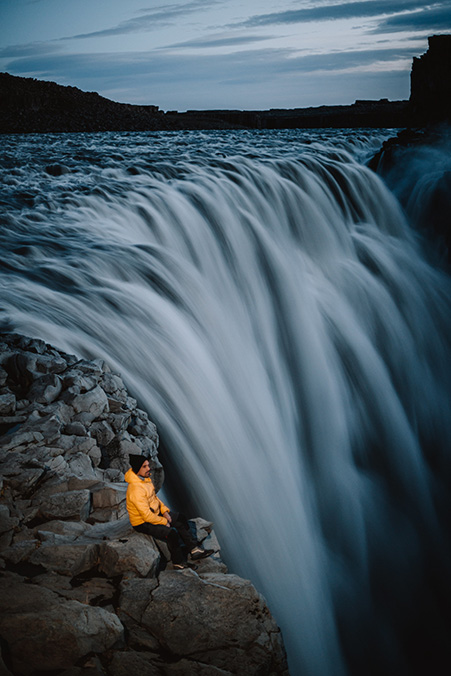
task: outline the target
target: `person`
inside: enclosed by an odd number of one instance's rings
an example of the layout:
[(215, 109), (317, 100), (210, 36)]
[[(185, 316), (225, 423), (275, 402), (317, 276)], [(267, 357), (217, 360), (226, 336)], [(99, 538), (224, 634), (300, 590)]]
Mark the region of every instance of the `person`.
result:
[(129, 461), (131, 466), (125, 475), (125, 479), (128, 484), (126, 496), (126, 505), (131, 525), (136, 531), (166, 542), (170, 552), (173, 568), (181, 570), (195, 566), (187, 562), (180, 540), (188, 549), (193, 561), (212, 555), (213, 549), (203, 549), (198, 541), (192, 536), (187, 519), (181, 514), (172, 511), (158, 498), (152, 481), (149, 461), (143, 455), (129, 454)]

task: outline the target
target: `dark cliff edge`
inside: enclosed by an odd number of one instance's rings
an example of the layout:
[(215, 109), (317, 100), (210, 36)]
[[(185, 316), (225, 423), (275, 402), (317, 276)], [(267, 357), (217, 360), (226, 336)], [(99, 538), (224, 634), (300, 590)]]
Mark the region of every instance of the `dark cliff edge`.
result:
[(437, 35), (429, 38), (429, 49), (425, 54), (413, 60), (411, 76), (411, 95), (409, 101), (391, 101), (384, 99), (377, 101), (358, 100), (350, 105), (324, 106), (305, 108), (245, 111), (241, 110), (192, 110), (182, 113), (175, 111), (162, 112), (157, 105), (134, 105), (113, 102), (93, 92), (83, 92), (78, 88), (0, 73), (0, 133), (85, 132), (108, 131), (155, 131), (159, 130), (247, 128), (253, 129), (314, 128), (398, 128), (421, 126), (434, 122), (451, 119), (451, 35)]

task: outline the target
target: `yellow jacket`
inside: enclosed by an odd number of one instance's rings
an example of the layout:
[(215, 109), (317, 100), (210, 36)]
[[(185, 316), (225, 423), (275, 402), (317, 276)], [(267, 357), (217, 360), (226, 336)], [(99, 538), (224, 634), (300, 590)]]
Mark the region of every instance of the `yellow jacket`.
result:
[(149, 478), (142, 479), (130, 468), (125, 475), (125, 479), (128, 483), (126, 498), (126, 505), (131, 525), (136, 526), (146, 522), (156, 525), (167, 525), (167, 519), (160, 515), (171, 510), (157, 497), (152, 480)]

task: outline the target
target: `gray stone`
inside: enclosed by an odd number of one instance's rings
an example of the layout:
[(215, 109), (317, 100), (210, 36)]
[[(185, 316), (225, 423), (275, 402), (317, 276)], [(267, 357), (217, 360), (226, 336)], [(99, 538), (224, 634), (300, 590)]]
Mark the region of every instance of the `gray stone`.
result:
[(0, 387), (3, 387), (6, 383), (8, 379), (8, 374), (6, 370), (1, 366), (0, 367)]
[(120, 376), (112, 373), (107, 373), (102, 376), (101, 385), (104, 390), (107, 394), (114, 394), (119, 391), (124, 393), (124, 402), (127, 395), (126, 393), (125, 386)]
[[(98, 560), (98, 546), (94, 543), (88, 543), (82, 541), (59, 544), (50, 541), (42, 544), (28, 558), (29, 562), (43, 567), (48, 570), (72, 577), (93, 568)], [(63, 535), (58, 537), (65, 539)]]
[(59, 493), (50, 496), (40, 504), (40, 511), (43, 517), (50, 519), (68, 519), (85, 521), (89, 516), (91, 501), (90, 491), (86, 489), (84, 490), (76, 490)]
[(120, 399), (116, 396), (110, 395), (108, 395), (108, 402), (109, 410), (114, 413), (119, 413), (124, 410), (124, 406), (123, 406), (125, 402)]
[(98, 385), (91, 390), (83, 394), (76, 395), (69, 402), (77, 414), (82, 412), (87, 413), (91, 416), (91, 420), (93, 420), (106, 410), (108, 410), (108, 400), (106, 394), (99, 385)]
[(92, 436), (96, 439), (97, 443), (103, 446), (107, 445), (112, 441), (115, 436), (115, 433), (107, 421), (100, 421), (92, 424), (90, 430)]
[(140, 534), (134, 532), (129, 537), (121, 539), (117, 541), (108, 541), (101, 544), (99, 556), (100, 560), (99, 569), (104, 572), (110, 577), (121, 574), (134, 574), (144, 577), (151, 575), (155, 575), (157, 570), (160, 559), (160, 554), (152, 539)]
[(67, 361), (60, 356), (56, 355), (47, 355), (43, 354), (36, 357), (36, 371), (44, 373), (60, 373), (66, 369), (68, 365)]
[(148, 605), (151, 601), (151, 593), (158, 587), (159, 583), (157, 579), (124, 579), (120, 585), (119, 614), (125, 625), (129, 618), (140, 624), (143, 615)]
[(69, 668), (82, 658), (90, 653), (101, 653), (117, 645), (123, 644), (123, 627), (118, 617), (102, 608), (89, 606), (75, 601), (65, 599), (48, 589), (32, 584), (25, 585), (8, 578), (0, 580), (0, 633), (7, 644), (14, 671), (27, 676), (35, 671), (46, 671)]
[(38, 403), (49, 404), (53, 402), (60, 395), (62, 388), (62, 383), (60, 378), (54, 374), (46, 374), (35, 380), (28, 392), (27, 397), (30, 401), (37, 401)]
[(31, 555), (40, 545), (39, 540), (35, 539), (31, 540), (26, 540), (17, 542), (13, 542), (10, 546), (2, 551), (2, 557), (11, 564), (17, 565), (17, 564), (28, 560)]
[(52, 520), (54, 521), (47, 522), (38, 528), (45, 531), (61, 535), (68, 538), (75, 539), (88, 533), (93, 528), (90, 525), (79, 521), (70, 521)]
[(37, 431), (27, 430), (19, 430), (10, 435), (5, 435), (0, 438), (0, 443), (2, 444), (3, 450), (9, 450), (17, 448), (20, 446), (35, 443), (41, 443), (44, 439), (43, 434)]
[(127, 485), (124, 481), (123, 483), (113, 483), (100, 485), (96, 488), (92, 490), (92, 504), (94, 509), (109, 508), (117, 508), (126, 500)]
[(15, 528), (20, 523), (18, 518), (11, 517), (9, 507), (5, 504), (0, 504), (0, 533), (2, 534)]
[(77, 477), (82, 478), (98, 479), (94, 468), (90, 458), (83, 452), (77, 453), (68, 460), (69, 473)]
[(71, 422), (66, 424), (63, 431), (65, 435), (86, 436), (87, 434), (87, 430), (85, 426), (81, 422), (77, 421), (78, 422)]
[(141, 617), (141, 625), (148, 629), (159, 641), (163, 648), (176, 656), (184, 657), (244, 676), (255, 673), (264, 674), (288, 674), (286, 660), (279, 631), (263, 599), (249, 582), (233, 575), (206, 574), (201, 577), (190, 571), (184, 572), (166, 571), (160, 574), (158, 587), (152, 592), (150, 601)]
[(0, 415), (10, 415), (15, 413), (16, 407), (16, 398), (14, 394), (8, 393), (0, 395)]
[(112, 410), (110, 406), (110, 413), (108, 417), (109, 422), (111, 426), (115, 433), (122, 432), (126, 430), (130, 421), (131, 417), (131, 413), (126, 411), (119, 413), (111, 413)]
[[(128, 676), (132, 675), (149, 676), (166, 676), (166, 672), (164, 668), (164, 663), (158, 656), (141, 652), (125, 651), (127, 652), (114, 652), (108, 667), (108, 672), (109, 676)], [(191, 672), (191, 676), (194, 676), (195, 672)]]

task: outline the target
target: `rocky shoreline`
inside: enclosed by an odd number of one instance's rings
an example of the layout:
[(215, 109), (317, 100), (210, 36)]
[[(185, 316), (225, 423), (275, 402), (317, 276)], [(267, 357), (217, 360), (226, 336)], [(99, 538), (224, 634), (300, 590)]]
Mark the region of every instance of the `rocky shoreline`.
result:
[(216, 553), (198, 563), (198, 570), (173, 571), (165, 546), (132, 530), (126, 514), (124, 472), (128, 467), (129, 452), (149, 456), (156, 487), (161, 487), (165, 475), (158, 459), (158, 434), (155, 426), (127, 392), (120, 377), (102, 360), (87, 361), (62, 352), (43, 342), (16, 334), (0, 334), (0, 674), (33, 676), (44, 672), (64, 676), (120, 676), (137, 673), (143, 676), (225, 675), (262, 676), (289, 674), (281, 634), (263, 599), (250, 582), (227, 572), (212, 525), (200, 517), (189, 521), (198, 538)]

